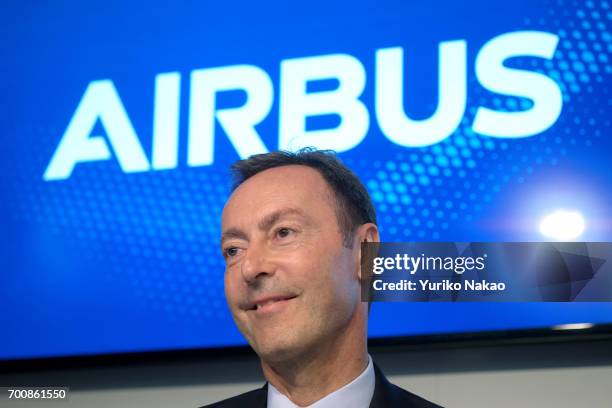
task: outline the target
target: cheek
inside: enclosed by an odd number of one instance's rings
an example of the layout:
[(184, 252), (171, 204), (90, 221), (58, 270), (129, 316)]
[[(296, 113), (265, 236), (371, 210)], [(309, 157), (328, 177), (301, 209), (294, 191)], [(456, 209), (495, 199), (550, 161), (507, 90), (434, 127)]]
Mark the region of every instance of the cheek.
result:
[(224, 278), (224, 286), (225, 296), (228, 304), (233, 314), (237, 309), (237, 302), (240, 297), (239, 288), (235, 279), (234, 274), (230, 271), (226, 271)]
[(342, 250), (334, 258), (329, 260), (330, 264), (329, 269), (332, 273), (328, 278), (329, 291), (333, 292), (333, 294), (338, 302), (353, 305), (360, 300), (361, 293), (360, 288), (360, 284), (356, 266), (356, 262), (353, 258), (349, 250)]
[(286, 268), (283, 268), (291, 273), (293, 280), (297, 281), (310, 282), (323, 278), (328, 275), (328, 271), (330, 266), (330, 254), (323, 251), (316, 247), (303, 245), (298, 249), (284, 256), (282, 262)]
[(346, 281), (347, 271), (339, 270), (345, 267), (337, 257), (342, 255), (332, 250), (328, 245), (326, 248), (322, 247), (307, 247), (286, 257), (284, 261), (285, 270), (290, 271), (292, 283), (301, 288), (308, 291), (310, 297), (332, 296), (340, 290)]

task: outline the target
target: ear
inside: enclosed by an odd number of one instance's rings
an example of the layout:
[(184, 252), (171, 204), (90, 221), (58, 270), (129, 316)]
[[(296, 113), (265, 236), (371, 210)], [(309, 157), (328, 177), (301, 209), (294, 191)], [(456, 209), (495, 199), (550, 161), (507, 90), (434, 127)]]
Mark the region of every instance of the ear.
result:
[(377, 225), (372, 223), (367, 223), (358, 227), (354, 238), (359, 240), (358, 243), (369, 242), (380, 242), (380, 237)]
[(361, 244), (367, 242), (380, 242), (380, 237), (379, 233), (378, 228), (375, 223), (367, 223), (362, 225), (357, 229), (354, 240), (354, 247), (358, 254), (357, 262), (358, 272), (358, 277), (361, 282), (362, 277), (362, 273), (361, 268), (362, 257)]

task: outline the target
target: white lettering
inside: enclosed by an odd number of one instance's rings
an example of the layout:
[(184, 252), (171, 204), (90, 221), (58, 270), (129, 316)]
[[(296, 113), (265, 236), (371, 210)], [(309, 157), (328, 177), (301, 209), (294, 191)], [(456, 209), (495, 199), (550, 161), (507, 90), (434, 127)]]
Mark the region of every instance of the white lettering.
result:
[(544, 131), (553, 125), (561, 113), (563, 100), (561, 91), (557, 83), (549, 77), (539, 73), (505, 67), (503, 62), (511, 57), (526, 56), (539, 57), (549, 59), (553, 57), (558, 41), (558, 37), (552, 33), (529, 31), (523, 31), (500, 35), (486, 43), (480, 51), (476, 59), (476, 74), (479, 81), (488, 90), (502, 94), (518, 96), (528, 98), (533, 101), (533, 107), (527, 111), (517, 112), (505, 112), (495, 111), (485, 107), (479, 107), (476, 114), (473, 125), (474, 132), (488, 136), (510, 138), (528, 137)]
[(438, 105), (433, 115), (426, 120), (413, 120), (405, 115), (403, 107), (403, 96), (404, 92), (403, 79), (403, 49), (399, 47), (377, 50), (376, 55), (376, 116), (380, 127), (384, 135), (393, 142), (399, 145), (409, 147), (420, 147), (435, 144), (449, 137), (459, 125), (465, 111), (466, 101), (466, 41), (460, 40), (441, 43), (439, 49), (439, 82)]
[[(360, 61), (350, 55), (342, 54), (335, 54), (322, 56), (285, 60), (281, 62), (281, 78), (279, 128), (279, 149), (295, 150), (307, 146), (314, 146), (320, 149), (332, 149), (338, 152), (349, 150), (358, 145), (366, 135), (369, 128), (369, 114), (364, 104), (358, 99), (365, 87), (366, 73)], [(306, 130), (306, 116), (337, 114), (341, 119), (340, 125), (334, 129)], [(332, 91), (306, 93), (307, 82), (323, 79), (338, 79), (339, 87)]]
[(154, 111), (153, 138), (153, 146), (152, 165), (154, 169), (159, 170), (176, 168), (178, 164), (179, 117), (180, 111), (180, 73), (170, 73), (160, 74), (156, 76)]
[[(172, 169), (178, 167), (181, 87), (181, 75), (177, 71), (156, 75), (155, 83), (151, 167), (112, 80), (93, 80), (85, 91), (43, 176), (44, 180), (60, 180), (69, 178), (77, 164), (111, 159), (114, 153), (122, 170), (127, 173), (154, 170)], [(278, 149), (293, 150), (309, 146), (341, 152), (354, 148), (362, 142), (369, 130), (370, 120), (368, 109), (360, 99), (366, 85), (366, 71), (359, 60), (347, 53), (281, 60), (280, 72)], [(274, 88), (269, 74), (252, 64), (193, 70), (190, 76), (190, 91), (187, 154), (187, 166), (213, 165), (215, 155), (215, 120), (219, 123), (241, 158), (268, 151), (255, 127), (267, 118), (273, 104)], [(483, 87), (492, 92), (531, 99), (534, 105), (526, 111), (504, 112), (478, 107), (472, 129), (482, 135), (504, 138), (528, 137), (544, 131), (556, 122), (562, 110), (562, 93), (557, 83), (543, 74), (504, 66), (507, 59), (524, 56), (552, 59), (559, 37), (547, 32), (521, 31), (501, 35), (487, 42), (477, 55), (475, 63), (476, 76)], [(375, 73), (375, 115), (382, 133), (393, 143), (407, 147), (422, 147), (438, 143), (449, 137), (458, 127), (465, 113), (467, 96), (467, 44), (464, 39), (440, 43), (438, 53), (438, 106), (428, 119), (414, 120), (405, 115), (404, 106), (404, 52), (401, 46), (376, 50)], [(230, 108), (216, 108), (217, 93), (232, 90), (245, 91), (247, 100), (242, 106)], [(329, 129), (306, 130), (306, 118), (336, 114), (341, 120), (337, 127)], [(306, 92), (310, 82), (332, 79), (339, 83), (335, 90)], [(107, 136), (90, 135), (99, 119)], [(412, 274), (424, 266), (418, 260), (412, 260)]]
[(136, 134), (112, 81), (108, 80), (92, 81), (88, 86), (43, 176), (44, 180), (59, 180), (69, 178), (76, 164), (80, 163), (107, 160), (111, 158), (111, 152), (105, 139), (101, 136), (89, 136), (99, 118), (104, 127), (109, 141), (112, 146), (122, 170), (127, 173), (134, 172), (140, 172), (149, 170), (149, 164)]
[[(273, 86), (270, 78), (266, 72), (259, 68), (251, 65), (239, 65), (226, 67), (196, 70), (192, 71), (191, 78), (188, 165), (193, 166), (212, 165), (214, 158), (214, 138), (215, 118), (219, 121), (225, 132), (241, 158), (268, 151), (256, 130), (254, 126), (263, 121), (270, 111), (273, 100)], [(216, 110), (215, 106), (216, 93), (221, 91), (238, 90), (246, 91), (248, 101), (241, 107)]]

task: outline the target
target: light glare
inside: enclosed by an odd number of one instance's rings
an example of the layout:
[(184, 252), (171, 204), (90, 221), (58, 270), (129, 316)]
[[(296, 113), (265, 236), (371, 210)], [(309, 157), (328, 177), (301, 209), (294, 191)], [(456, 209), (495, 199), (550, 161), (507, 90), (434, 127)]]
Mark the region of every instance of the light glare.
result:
[(553, 330), (580, 330), (589, 329), (595, 326), (591, 323), (573, 323), (571, 324), (564, 324), (553, 326)]
[(585, 222), (583, 217), (579, 212), (575, 211), (558, 210), (542, 219), (539, 226), (540, 232), (543, 235), (549, 238), (559, 241), (569, 241), (576, 240), (584, 232), (585, 226)]

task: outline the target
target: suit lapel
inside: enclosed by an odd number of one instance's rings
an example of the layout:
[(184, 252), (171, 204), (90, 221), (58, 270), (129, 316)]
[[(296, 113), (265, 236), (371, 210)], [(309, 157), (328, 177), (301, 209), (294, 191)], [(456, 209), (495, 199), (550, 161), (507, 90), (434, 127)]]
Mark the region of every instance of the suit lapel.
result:
[(262, 388), (261, 388), (259, 393), (257, 394), (256, 401), (254, 401), (254, 407), (265, 408), (267, 408), (268, 385), (268, 382), (266, 382)]
[(374, 367), (375, 375), (375, 386), (373, 395), (370, 404), (369, 408), (384, 408), (389, 406), (390, 401), (391, 397), (390, 393), (392, 392), (391, 385), (384, 375), (375, 363), (373, 363)]

